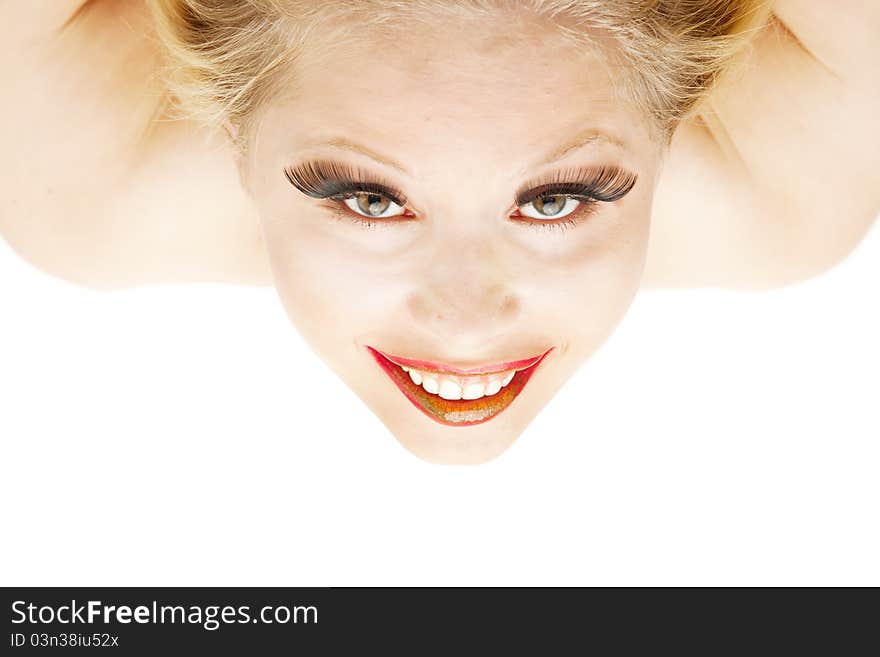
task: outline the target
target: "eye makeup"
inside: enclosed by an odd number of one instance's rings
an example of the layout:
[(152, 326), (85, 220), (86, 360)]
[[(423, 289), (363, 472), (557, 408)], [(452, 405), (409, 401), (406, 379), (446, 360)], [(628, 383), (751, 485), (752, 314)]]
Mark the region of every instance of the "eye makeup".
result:
[[(579, 220), (589, 216), (600, 202), (613, 202), (625, 196), (636, 184), (637, 175), (617, 166), (604, 165), (591, 167), (572, 167), (546, 174), (521, 186), (515, 194), (515, 206), (520, 207), (539, 199), (555, 196), (565, 196), (579, 201), (580, 205), (574, 212), (556, 219), (551, 216), (539, 219), (517, 215), (516, 222), (540, 229), (561, 230), (576, 226)], [(327, 160), (306, 161), (294, 167), (285, 167), (284, 172), (289, 182), (302, 193), (312, 198), (333, 200), (340, 215), (367, 227), (393, 223), (406, 215), (383, 218), (372, 218), (342, 207), (342, 201), (361, 193), (380, 195), (403, 207), (407, 202), (405, 194), (388, 180), (373, 175), (359, 168)]]
[(587, 168), (570, 168), (553, 172), (536, 180), (528, 181), (516, 192), (515, 201), (517, 206), (525, 205), (541, 197), (560, 195), (605, 202), (611, 202), (623, 197), (632, 189), (637, 179), (636, 175), (616, 166), (602, 166)]
[(596, 211), (600, 202), (613, 202), (623, 197), (633, 188), (637, 179), (637, 175), (619, 167), (607, 166), (580, 168), (574, 167), (550, 173), (522, 185), (516, 193), (515, 202), (518, 208), (529, 204), (539, 199), (562, 196), (579, 201), (579, 207), (571, 213), (556, 219), (549, 215), (546, 219), (525, 218), (518, 221), (529, 227), (540, 230), (560, 231), (576, 227), (580, 221), (584, 220)]
[(313, 198), (338, 200), (359, 192), (381, 195), (401, 206), (406, 205), (407, 200), (403, 192), (399, 190), (391, 183), (357, 168), (327, 160), (307, 161), (296, 167), (285, 167), (284, 172), (289, 182), (301, 192)]

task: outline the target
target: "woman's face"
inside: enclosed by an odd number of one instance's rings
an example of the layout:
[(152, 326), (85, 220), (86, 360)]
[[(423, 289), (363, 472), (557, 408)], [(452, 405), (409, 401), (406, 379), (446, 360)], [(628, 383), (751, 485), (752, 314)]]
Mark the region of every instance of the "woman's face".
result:
[(262, 114), (242, 176), (258, 207), (277, 290), (291, 320), (306, 340), (412, 453), (431, 462), (480, 464), (505, 450), (578, 367), (597, 349), (622, 317), (637, 290), (645, 257), (653, 190), (661, 154), (638, 110), (614, 98), (607, 71), (590, 54), (553, 40), (538, 23), (494, 34), (483, 24), (376, 38), (373, 43), (338, 43), (309, 49), (297, 65), (296, 94), (273, 101)]

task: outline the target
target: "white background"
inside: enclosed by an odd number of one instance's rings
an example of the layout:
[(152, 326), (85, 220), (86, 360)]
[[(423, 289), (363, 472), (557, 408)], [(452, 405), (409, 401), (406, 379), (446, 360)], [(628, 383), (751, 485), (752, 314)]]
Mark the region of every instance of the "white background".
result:
[(462, 467), (428, 465), (407, 453), (361, 401), (302, 343), (270, 288), (199, 285), (145, 288), (111, 293), (86, 290), (33, 269), (0, 240), (0, 528), (1, 585), (880, 585), (880, 420), (877, 399), (880, 374), (880, 229), (875, 228), (849, 260), (819, 278), (766, 294), (711, 290), (643, 292), (609, 342), (575, 376), (504, 455), (486, 466)]

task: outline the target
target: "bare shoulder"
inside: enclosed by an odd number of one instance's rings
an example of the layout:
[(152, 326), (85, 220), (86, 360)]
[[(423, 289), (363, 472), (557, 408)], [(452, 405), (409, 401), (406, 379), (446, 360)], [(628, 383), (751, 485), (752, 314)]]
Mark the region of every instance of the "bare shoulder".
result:
[(715, 92), (699, 118), (683, 126), (675, 138), (657, 193), (653, 239), (646, 275), (646, 286), (714, 285), (728, 287), (763, 288), (791, 283), (822, 273), (843, 260), (861, 240), (880, 211), (880, 39), (880, 5), (874, 2), (853, 0), (837, 3), (784, 0), (774, 3), (774, 17), (768, 26), (755, 38), (742, 67)]
[(200, 134), (189, 122), (166, 120), (167, 96), (158, 74), (159, 59), (151, 18), (145, 0), (41, 0), (3, 3), (0, 14), (20, 28), (0, 44), (0, 70), (12, 101), (0, 104), (0, 139), (5, 151), (0, 173), (0, 233), (23, 258), (50, 274), (91, 287), (115, 287), (176, 280), (226, 280), (251, 283), (263, 278), (260, 246), (248, 200), (241, 188), (233, 161), (222, 140)]

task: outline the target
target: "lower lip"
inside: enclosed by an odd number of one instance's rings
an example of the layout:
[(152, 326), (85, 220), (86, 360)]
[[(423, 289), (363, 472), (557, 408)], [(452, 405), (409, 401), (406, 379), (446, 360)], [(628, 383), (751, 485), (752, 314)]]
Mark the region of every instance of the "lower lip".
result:
[(474, 400), (447, 400), (437, 395), (429, 393), (412, 381), (408, 374), (373, 348), (367, 347), (377, 362), (409, 401), (430, 418), (444, 425), (457, 426), (468, 426), (482, 423), (492, 419), (508, 407), (524, 388), (534, 372), (552, 348), (547, 351), (532, 365), (515, 373), (509, 384), (493, 395)]

